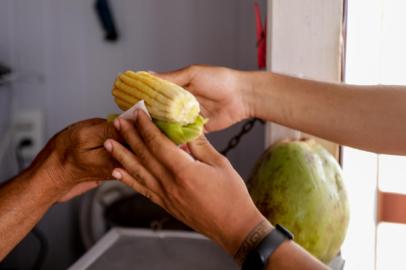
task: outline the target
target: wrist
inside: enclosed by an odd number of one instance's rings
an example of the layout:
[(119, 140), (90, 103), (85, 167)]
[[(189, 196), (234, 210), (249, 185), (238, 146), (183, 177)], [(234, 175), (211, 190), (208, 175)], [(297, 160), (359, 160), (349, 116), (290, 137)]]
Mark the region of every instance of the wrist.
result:
[(20, 192), (29, 194), (31, 200), (37, 204), (38, 206), (41, 205), (49, 207), (55, 203), (58, 199), (59, 193), (58, 191), (51, 182), (47, 175), (46, 171), (39, 168), (30, 166), (12, 180), (19, 188)]
[(268, 72), (258, 71), (240, 71), (241, 73), (240, 78), (241, 76), (241, 95), (243, 102), (246, 106), (245, 111), (246, 109), (246, 118), (261, 118), (262, 115), (260, 113), (261, 111), (260, 106), (262, 97), (261, 92), (261, 83), (262, 85), (261, 78)]
[(254, 76), (255, 72), (247, 71), (234, 71), (238, 73), (236, 76), (240, 79), (238, 79), (239, 91), (239, 95), (241, 99), (241, 103), (244, 107), (243, 109), (244, 115), (244, 119), (256, 117), (255, 112), (256, 103), (255, 84), (255, 80)]
[(51, 154), (45, 159), (35, 159), (29, 168), (28, 167), (26, 172), (29, 176), (30, 181), (37, 187), (40, 189), (43, 195), (47, 197), (55, 203), (64, 195), (70, 190), (71, 186), (63, 183), (65, 178), (65, 173), (61, 166), (59, 165), (55, 156)]
[(268, 220), (264, 219), (261, 221), (253, 227), (245, 237), (238, 249), (235, 253), (234, 256), (234, 260), (240, 265), (242, 265), (244, 261), (248, 254), (262, 242), (265, 237), (267, 237), (274, 228), (269, 222)]
[[(244, 244), (246, 246), (248, 242), (252, 242), (254, 238), (262, 237), (266, 235), (266, 231), (270, 231), (273, 227), (263, 216), (260, 212), (255, 209), (251, 214), (246, 214), (239, 212), (239, 216), (234, 219), (231, 218), (229, 224), (234, 225), (228, 229), (226, 233), (219, 242), (220, 242), (223, 247), (231, 256), (235, 257)], [(259, 224), (263, 224), (262, 225), (258, 227)]]

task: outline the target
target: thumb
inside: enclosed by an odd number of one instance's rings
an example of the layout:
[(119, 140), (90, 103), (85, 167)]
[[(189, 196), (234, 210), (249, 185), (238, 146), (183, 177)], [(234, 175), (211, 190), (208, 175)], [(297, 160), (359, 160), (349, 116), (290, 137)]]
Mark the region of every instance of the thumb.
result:
[(189, 66), (184, 68), (173, 71), (161, 73), (155, 73), (154, 75), (162, 79), (164, 79), (172, 82), (176, 84), (181, 86), (185, 86), (189, 84), (192, 80), (194, 75), (194, 72), (192, 66)]
[(224, 158), (210, 143), (204, 135), (202, 135), (196, 139), (188, 144), (188, 146), (193, 157), (198, 160), (204, 163), (211, 165), (217, 165), (222, 162)]

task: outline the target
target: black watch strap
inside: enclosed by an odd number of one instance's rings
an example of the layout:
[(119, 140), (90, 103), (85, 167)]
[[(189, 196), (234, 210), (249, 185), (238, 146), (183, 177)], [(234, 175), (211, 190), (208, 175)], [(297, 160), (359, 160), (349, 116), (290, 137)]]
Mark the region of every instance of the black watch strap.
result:
[(277, 248), (286, 240), (292, 240), (294, 235), (285, 228), (277, 223), (274, 230), (273, 230), (261, 241), (257, 247), (249, 252), (242, 266), (242, 270), (263, 270), (265, 266), (268, 259)]

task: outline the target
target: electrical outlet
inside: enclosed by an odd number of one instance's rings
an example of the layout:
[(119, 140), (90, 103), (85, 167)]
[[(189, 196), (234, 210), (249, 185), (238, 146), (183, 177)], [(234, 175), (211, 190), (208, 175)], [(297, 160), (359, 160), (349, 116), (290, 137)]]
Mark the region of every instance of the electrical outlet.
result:
[[(12, 118), (13, 138), (13, 148), (16, 152), (20, 145), (20, 157), (26, 162), (30, 162), (38, 153), (41, 149), (43, 145), (43, 135), (44, 129), (43, 116), (41, 112), (36, 110), (31, 111), (21, 111), (14, 113)], [(24, 147), (21, 147), (23, 142), (25, 141)]]

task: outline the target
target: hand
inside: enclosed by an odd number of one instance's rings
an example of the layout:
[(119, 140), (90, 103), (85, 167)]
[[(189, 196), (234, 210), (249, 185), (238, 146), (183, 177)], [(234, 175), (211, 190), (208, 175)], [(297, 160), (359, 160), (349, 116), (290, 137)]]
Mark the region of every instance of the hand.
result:
[(202, 115), (210, 119), (206, 126), (207, 131), (214, 131), (226, 128), (246, 118), (252, 117), (253, 115), (249, 102), (252, 98), (250, 93), (252, 87), (244, 72), (221, 67), (197, 66), (191, 66), (186, 68), (172, 72), (157, 74), (156, 75), (162, 78), (173, 82), (185, 88), (195, 95), (201, 105)]
[(114, 140), (106, 140), (105, 147), (123, 167), (114, 169), (113, 176), (162, 207), (177, 218), (197, 231), (206, 235), (214, 240), (233, 256), (248, 232), (264, 218), (257, 209), (251, 199), (243, 181), (225, 157), (219, 154), (203, 136), (188, 144), (192, 156), (179, 148), (162, 134), (143, 112), (137, 111), (135, 125), (123, 119), (116, 119), (115, 125), (121, 135), (135, 154)]
[(88, 190), (98, 186), (99, 181), (104, 180), (111, 179), (111, 171), (114, 167), (114, 161), (106, 151), (103, 146), (104, 141), (109, 138), (119, 138), (112, 124), (102, 119), (91, 119), (77, 123), (66, 128), (53, 137), (35, 159), (28, 169), (32, 171), (42, 171), (47, 181), (44, 180), (47, 185), (54, 190), (58, 191), (59, 197), (59, 201), (65, 201), (82, 193)]

